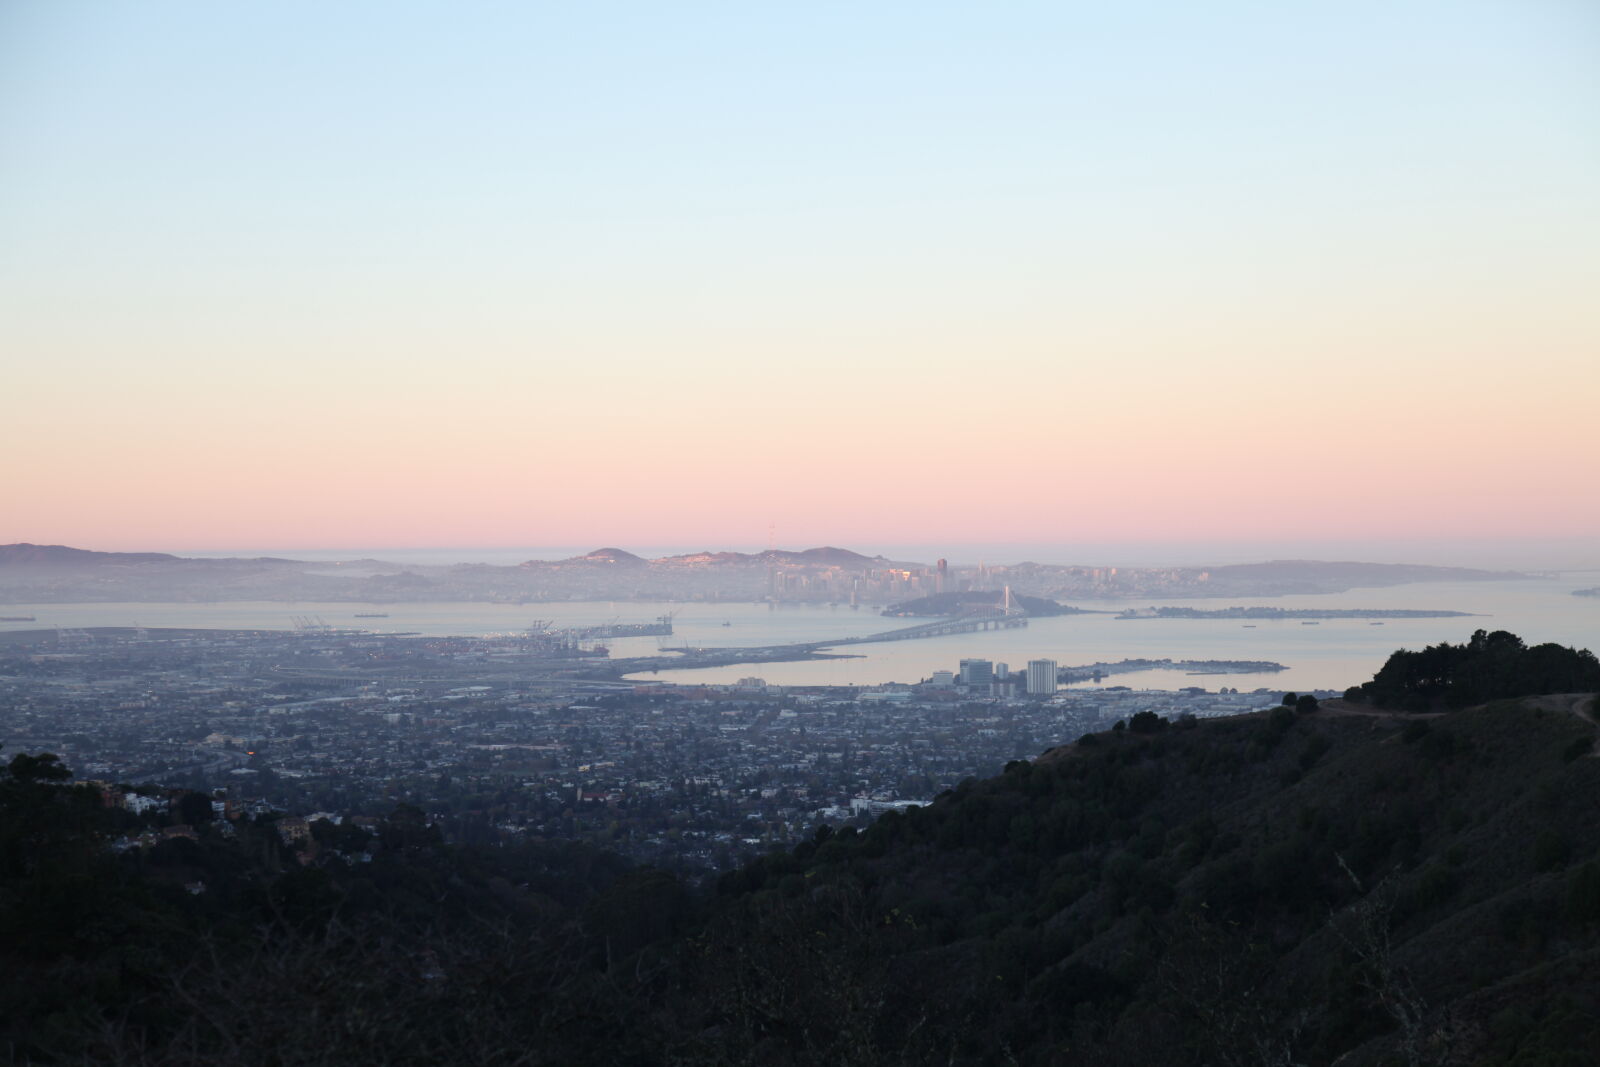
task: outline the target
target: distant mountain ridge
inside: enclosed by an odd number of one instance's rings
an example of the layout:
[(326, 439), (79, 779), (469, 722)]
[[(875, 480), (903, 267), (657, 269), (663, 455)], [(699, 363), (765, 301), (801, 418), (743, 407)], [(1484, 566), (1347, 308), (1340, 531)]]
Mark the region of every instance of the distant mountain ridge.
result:
[(247, 563), (254, 564), (300, 564), (304, 562), (279, 557), (186, 557), (161, 552), (123, 552), (90, 550), (60, 545), (39, 545), (28, 543), (0, 544), (0, 566), (75, 567), (103, 565), (176, 564), (202, 565)]
[[(706, 551), (662, 557), (649, 560), (620, 548), (604, 547), (584, 555), (556, 562), (560, 564), (581, 564), (588, 563), (637, 565), (642, 564), (656, 564), (673, 566), (718, 565), (778, 564), (859, 567), (889, 564), (883, 556), (869, 557), (855, 551), (829, 546), (797, 551), (772, 549), (757, 553), (745, 553), (734, 551)], [(520, 565), (526, 567), (552, 565), (551, 561), (529, 560)], [(920, 568), (922, 564), (908, 564)]]
[(388, 603), (441, 601), (523, 603), (598, 600), (666, 601), (779, 599), (787, 602), (891, 604), (941, 592), (991, 594), (1003, 588), (1043, 600), (1249, 597), (1334, 593), (1356, 588), (1434, 581), (1490, 581), (1529, 577), (1518, 573), (1417, 565), (1291, 560), (1201, 568), (1130, 568), (1024, 563), (949, 567), (942, 573), (926, 563), (896, 560), (829, 545), (798, 550), (706, 551), (648, 559), (614, 545), (562, 560), (530, 560), (510, 566), (484, 563), (418, 564), (369, 559), (333, 561), (258, 557), (195, 558), (155, 552), (104, 552), (66, 546), (21, 543), (0, 546), (0, 599), (10, 603), (256, 601)]
[(648, 561), (641, 557), (621, 549), (612, 547), (605, 547), (593, 551), (583, 556), (572, 558), (562, 562), (571, 563), (585, 563), (612, 564), (632, 566), (640, 566), (647, 565)]
[(105, 563), (137, 563), (178, 562), (182, 557), (164, 553), (134, 553), (93, 551), (60, 545), (38, 545), (30, 543), (0, 544), (0, 566), (78, 566)]

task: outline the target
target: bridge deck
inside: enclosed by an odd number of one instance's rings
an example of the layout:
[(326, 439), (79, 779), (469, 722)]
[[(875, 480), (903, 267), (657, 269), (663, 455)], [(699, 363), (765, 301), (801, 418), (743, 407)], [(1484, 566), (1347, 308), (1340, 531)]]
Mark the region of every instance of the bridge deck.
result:
[(943, 619), (868, 635), (782, 645), (737, 648), (687, 647), (669, 649), (665, 651), (716, 657), (721, 660), (733, 654), (757, 655), (812, 651), (843, 646), (938, 637), (986, 630), (1024, 628), (1028, 626), (1028, 615), (1018, 612), (1007, 614), (982, 614)]

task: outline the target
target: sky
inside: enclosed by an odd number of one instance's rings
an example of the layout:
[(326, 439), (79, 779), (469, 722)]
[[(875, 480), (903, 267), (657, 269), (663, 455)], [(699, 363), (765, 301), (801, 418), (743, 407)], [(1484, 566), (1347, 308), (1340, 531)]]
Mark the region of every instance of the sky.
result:
[(1600, 549), (1600, 7), (1584, 0), (882, 4), (317, 2), (120, 4), (3, 0), (0, 20), (0, 540), (145, 550), (385, 546), (845, 544), (1402, 544), (1539, 542)]

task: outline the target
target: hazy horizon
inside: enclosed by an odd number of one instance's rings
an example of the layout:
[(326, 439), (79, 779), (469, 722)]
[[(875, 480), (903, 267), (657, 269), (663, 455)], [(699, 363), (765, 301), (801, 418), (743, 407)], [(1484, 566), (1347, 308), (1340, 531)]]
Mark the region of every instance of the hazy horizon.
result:
[[(851, 543), (837, 539), (815, 544), (775, 544), (778, 549), (793, 551), (830, 546), (894, 560), (930, 563), (942, 557), (959, 566), (1031, 562), (1070, 565), (1147, 567), (1224, 565), (1289, 559), (1328, 560), (1550, 571), (1600, 570), (1600, 540), (1590, 538), (1565, 539), (1488, 541), (1368, 542), (1307, 541), (1283, 542), (967, 543), (926, 544)], [(627, 544), (615, 540), (582, 545), (541, 545), (439, 546), (435, 545), (259, 546), (174, 548), (143, 545), (122, 551), (157, 551), (197, 557), (248, 557), (268, 555), (311, 560), (379, 559), (386, 562), (432, 565), (461, 562), (508, 564), (531, 560), (557, 560), (583, 555), (603, 547), (616, 547), (648, 559), (706, 551), (762, 552), (768, 545), (714, 542), (679, 544)]]

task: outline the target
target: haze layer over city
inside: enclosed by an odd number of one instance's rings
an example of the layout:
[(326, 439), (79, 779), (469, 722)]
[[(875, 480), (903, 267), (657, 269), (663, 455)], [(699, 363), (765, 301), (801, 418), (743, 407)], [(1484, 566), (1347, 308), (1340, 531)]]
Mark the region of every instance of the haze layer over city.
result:
[(811, 4), (201, 3), (86, 5), (10, 0), (0, 18), (0, 749), (0, 1063), (1059, 1064), (1547, 1064), (1600, 1047), (1600, 777), (1600, 484), (1594, 415), (1600, 396), (1600, 8), (1577, 2)]

